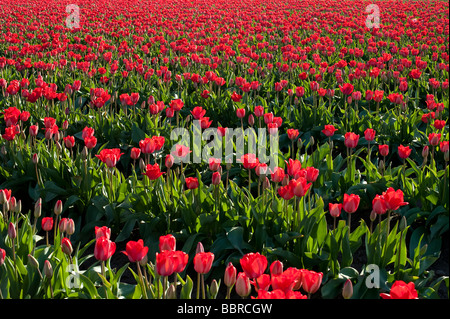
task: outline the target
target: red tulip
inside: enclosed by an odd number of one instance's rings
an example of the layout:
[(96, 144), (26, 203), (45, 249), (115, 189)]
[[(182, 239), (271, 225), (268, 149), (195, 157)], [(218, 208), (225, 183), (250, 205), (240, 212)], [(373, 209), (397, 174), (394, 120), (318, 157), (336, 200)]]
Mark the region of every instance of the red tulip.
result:
[(73, 251), (72, 245), (70, 241), (67, 237), (63, 237), (61, 241), (61, 248), (64, 254), (71, 255)]
[(111, 149), (104, 149), (100, 151), (100, 154), (96, 155), (94, 155), (104, 163), (110, 168), (115, 167), (120, 158), (124, 153), (121, 153), (119, 148), (115, 148)]
[(262, 275), (266, 269), (267, 267), (267, 259), (265, 256), (261, 255), (258, 253), (248, 253), (241, 258), (240, 261), (241, 266), (246, 275), (251, 279), (256, 278)]
[(243, 118), (245, 115), (245, 110), (243, 107), (242, 109), (238, 109), (236, 110), (236, 114), (238, 118)]
[(354, 87), (353, 85), (349, 83), (345, 83), (343, 86), (339, 85), (339, 87), (342, 93), (346, 95), (351, 95), (353, 91)]
[(266, 274), (262, 274), (262, 275), (249, 282), (255, 287), (256, 292), (257, 291), (261, 290), (265, 290), (267, 291), (270, 287), (271, 283), (271, 279), (270, 275)]
[(308, 182), (315, 182), (317, 179), (319, 174), (319, 170), (313, 167), (307, 167), (306, 170), (306, 178)]
[(272, 262), (271, 266), (269, 267), (272, 278), (274, 276), (281, 275), (279, 274), (283, 273), (283, 263), (281, 261), (277, 260), (273, 261), (275, 262)]
[(383, 299), (418, 299), (418, 293), (416, 289), (415, 288), (414, 282), (409, 282), (408, 284), (400, 280), (398, 280), (393, 283), (389, 294), (385, 293), (380, 293), (380, 297)]
[(147, 255), (148, 251), (148, 247), (144, 246), (143, 240), (139, 239), (138, 241), (129, 241), (126, 245), (126, 250), (122, 251), (128, 258), (130, 262), (138, 262), (142, 260)]
[(287, 174), (294, 179), (299, 177), (300, 172), (302, 168), (301, 167), (301, 163), (300, 161), (296, 159), (294, 160), (290, 158), (288, 162), (286, 162), (287, 170)]
[(312, 184), (308, 182), (306, 178), (301, 176), (296, 179), (293, 179), (289, 181), (289, 185), (291, 188), (294, 195), (298, 197), (302, 197), (305, 196), (308, 191), (312, 185)]
[(94, 250), (94, 255), (97, 260), (104, 261), (108, 260), (114, 253), (117, 245), (106, 237), (100, 237), (98, 238), (97, 238)]
[(172, 234), (168, 234), (166, 235), (160, 236), (159, 241), (159, 248), (160, 252), (165, 251), (163, 250), (175, 251), (176, 249), (176, 239)]
[(173, 257), (173, 251), (165, 250), (158, 253), (156, 253), (156, 267), (157, 273), (161, 276), (169, 276), (173, 274), (176, 266), (175, 261)]
[(221, 181), (221, 174), (218, 172), (214, 172), (212, 175), (212, 184), (215, 185), (219, 185)]
[(332, 125), (325, 125), (324, 130), (323, 128), (322, 133), (328, 137), (329, 137), (333, 136), (335, 132), (337, 129)]
[(383, 144), (385, 145), (380, 145), (378, 146), (380, 154), (380, 155), (385, 156), (387, 156), (389, 153), (389, 145), (387, 145)]
[(96, 226), (95, 227), (95, 235), (97, 240), (100, 237), (105, 237), (109, 239), (110, 239), (111, 231), (111, 229), (105, 226), (100, 227)]
[(214, 254), (210, 252), (200, 252), (195, 255), (193, 262), (195, 271), (200, 274), (205, 274), (209, 272), (211, 268), (214, 258)]
[(244, 272), (239, 272), (237, 276), (236, 283), (236, 293), (241, 297), (246, 297), (250, 294), (251, 290), (251, 286), (249, 278), (248, 278)]
[(217, 171), (220, 167), (221, 163), (221, 159), (219, 158), (209, 158), (209, 169), (212, 171)]
[(146, 176), (151, 180), (155, 180), (159, 178), (160, 176), (164, 174), (164, 173), (160, 171), (160, 168), (158, 164), (156, 163), (154, 164), (147, 164), (146, 166), (145, 173), (141, 173)]
[(51, 231), (53, 227), (53, 218), (51, 217), (44, 217), (42, 220), (41, 225), (43, 230), (46, 231)]
[(249, 153), (242, 156), (241, 155), (240, 161), (246, 169), (252, 169), (256, 167), (258, 165), (259, 161), (256, 157), (255, 154)]
[(395, 190), (391, 187), (389, 187), (382, 195), (386, 203), (388, 209), (394, 211), (403, 206), (408, 204), (408, 202), (404, 202), (404, 195), (402, 190), (401, 189)]
[(352, 132), (347, 132), (345, 135), (345, 139), (344, 143), (346, 147), (350, 148), (354, 148), (357, 146), (359, 139), (360, 136)]
[(278, 183), (282, 182), (285, 176), (285, 174), (284, 169), (283, 169), (279, 167), (275, 167), (274, 171), (271, 174), (271, 178), (273, 182)]
[(199, 120), (199, 119), (203, 118), (206, 113), (206, 110), (199, 106), (195, 107), (191, 112), (191, 113), (195, 119)]
[(290, 140), (294, 140), (298, 137), (299, 133), (299, 131), (295, 129), (288, 129), (287, 132), (288, 137)]
[(372, 202), (372, 209), (376, 214), (380, 215), (386, 213), (387, 209), (388, 208), (385, 200), (383, 196), (379, 195), (376, 195)]
[(341, 213), (342, 205), (343, 204), (337, 203), (338, 204), (329, 203), (329, 211), (331, 216), (335, 217), (339, 217)]
[(376, 132), (374, 129), (369, 128), (367, 129), (366, 129), (364, 133), (365, 137), (366, 140), (369, 141), (369, 142), (374, 140)]
[(293, 192), (292, 186), (290, 185), (285, 185), (287, 186), (282, 186), (278, 188), (278, 193), (282, 199), (289, 200), (293, 198), (295, 194)]
[(139, 158), (141, 153), (141, 149), (139, 148), (133, 147), (131, 150), (130, 154), (130, 158), (134, 159), (135, 160)]
[(439, 145), (441, 137), (441, 134), (435, 133), (430, 133), (428, 137), (428, 138), (430, 145), (435, 146)]
[(302, 274), (302, 286), (303, 290), (309, 294), (313, 294), (314, 293), (319, 289), (322, 282), (323, 273), (319, 272), (320, 273), (308, 270), (304, 270)]
[(343, 209), (348, 213), (355, 213), (358, 208), (360, 202), (360, 198), (359, 195), (353, 194), (347, 195), (349, 194), (344, 194)]
[(187, 177), (185, 181), (187, 189), (194, 189), (198, 188), (199, 184), (198, 179), (194, 177)]
[(154, 139), (150, 138), (145, 138), (139, 142), (139, 146), (143, 154), (150, 154), (154, 152), (156, 148), (156, 144)]
[(232, 287), (236, 282), (236, 277), (237, 273), (236, 269), (231, 262), (229, 262), (225, 270), (224, 279), (224, 284), (228, 287)]
[(92, 149), (96, 146), (97, 142), (97, 138), (94, 136), (89, 136), (84, 138), (84, 142), (87, 149)]
[(2, 266), (6, 258), (6, 251), (4, 249), (0, 248), (0, 266)]
[(409, 157), (412, 151), (409, 146), (398, 145), (398, 151), (400, 158), (405, 159)]

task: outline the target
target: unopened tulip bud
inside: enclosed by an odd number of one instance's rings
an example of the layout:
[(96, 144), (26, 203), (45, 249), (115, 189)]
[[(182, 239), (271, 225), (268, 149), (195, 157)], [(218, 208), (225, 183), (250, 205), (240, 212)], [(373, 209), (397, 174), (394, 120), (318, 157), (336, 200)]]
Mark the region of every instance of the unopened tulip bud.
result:
[(237, 272), (235, 267), (234, 266), (231, 262), (229, 262), (225, 270), (224, 279), (224, 283), (227, 287), (231, 287), (235, 284), (236, 280), (236, 276)]
[(204, 252), (204, 248), (201, 242), (198, 242), (197, 245), (196, 250), (196, 254)]
[(352, 297), (353, 293), (353, 285), (350, 279), (347, 279), (345, 283), (342, 291), (342, 295), (344, 298), (345, 299), (350, 299)]
[(445, 151), (447, 152), (444, 152), (444, 159), (447, 163), (449, 160), (449, 151)]
[(252, 126), (256, 123), (255, 122), (253, 114), (250, 114), (248, 118), (248, 122), (250, 126)]
[(143, 159), (142, 158), (139, 160), (139, 164), (140, 170), (144, 172), (145, 170), (146, 172), (146, 165)]
[(61, 242), (61, 249), (63, 252), (64, 253), (70, 256), (72, 254), (73, 250), (72, 245), (70, 241), (67, 237), (64, 237)]
[(39, 263), (35, 257), (30, 254), (28, 254), (28, 264), (35, 268), (39, 268)]
[(377, 215), (375, 211), (373, 209), (370, 214), (370, 219), (372, 222), (376, 220), (375, 219), (377, 218)]
[(246, 276), (244, 272), (240, 272), (237, 277), (236, 282), (236, 293), (243, 298), (248, 296), (249, 295), (251, 291), (251, 287), (249, 278)]
[(421, 247), (420, 252), (420, 256), (422, 256), (426, 253), (428, 246), (428, 244), (425, 244), (425, 245)]
[(289, 176), (286, 174), (283, 179), (282, 182), (282, 186), (287, 186), (289, 183)]
[(9, 201), (9, 208), (11, 212), (14, 212), (16, 207), (16, 198), (13, 196), (12, 195)]
[(55, 139), (56, 140), (55, 145), (58, 152), (60, 152), (62, 149), (62, 147), (60, 143)]
[(84, 146), (82, 151), (81, 154), (83, 160), (86, 160), (88, 155), (88, 151), (89, 152), (87, 147), (85, 146)]
[(213, 281), (211, 283), (210, 288), (210, 292), (211, 296), (215, 299), (215, 298), (217, 295), (219, 288), (217, 281), (214, 278)]
[(40, 197), (35, 204), (34, 209), (34, 216), (35, 218), (39, 218), (41, 215), (42, 204), (42, 200)]
[(314, 137), (312, 135), (310, 138), (310, 146), (313, 146), (315, 143)]
[(22, 204), (21, 200), (18, 200), (16, 204), (14, 212), (16, 213), (20, 213), (22, 208)]
[(1, 147), (1, 151), (2, 155), (6, 155), (7, 153), (6, 147), (4, 145)]
[(426, 146), (424, 146), (422, 152), (422, 156), (423, 158), (427, 158), (429, 154), (429, 148), (426, 144)]
[(270, 272), (272, 276), (275, 276), (280, 275), (283, 271), (283, 263), (281, 261), (277, 260), (276, 260), (271, 264), (270, 268)]
[(269, 189), (270, 187), (270, 182), (268, 178), (266, 177), (264, 181), (263, 182), (263, 189)]
[(215, 185), (219, 185), (221, 181), (221, 176), (219, 172), (214, 172), (212, 175), (212, 184)]
[(49, 260), (45, 260), (44, 265), (43, 271), (45, 276), (48, 278), (51, 278), (53, 275), (53, 269), (51, 263), (50, 264)]
[(167, 154), (165, 160), (165, 165), (167, 168), (171, 168), (173, 166), (174, 162), (174, 158), (171, 154)]
[(171, 283), (169, 287), (166, 292), (166, 298), (169, 299), (176, 299), (176, 288), (174, 283)]
[(54, 214), (58, 216), (62, 213), (63, 205), (61, 200), (58, 200), (55, 205), (54, 208)]
[(16, 230), (14, 223), (10, 222), (8, 228), (8, 237), (12, 239), (15, 239), (17, 235)]
[(39, 158), (38, 154), (36, 153), (34, 153), (32, 157), (32, 160), (33, 164), (36, 164), (34, 165), (38, 164)]
[(403, 216), (400, 221), (399, 226), (399, 230), (402, 231), (407, 227), (407, 221), (405, 216)]
[(379, 168), (382, 172), (384, 170), (385, 166), (384, 167), (384, 162), (385, 161), (381, 160), (379, 162)]
[(67, 221), (65, 229), (66, 232), (69, 236), (74, 234), (75, 230), (75, 224), (73, 219), (69, 218), (68, 220), (67, 218)]
[(148, 262), (148, 258), (147, 253), (139, 262), (140, 266), (145, 267)]
[(5, 190), (0, 190), (0, 204), (3, 204), (7, 201), (5, 192), (3, 191)]
[(6, 258), (6, 251), (4, 249), (0, 248), (0, 266), (2, 266), (3, 265)]

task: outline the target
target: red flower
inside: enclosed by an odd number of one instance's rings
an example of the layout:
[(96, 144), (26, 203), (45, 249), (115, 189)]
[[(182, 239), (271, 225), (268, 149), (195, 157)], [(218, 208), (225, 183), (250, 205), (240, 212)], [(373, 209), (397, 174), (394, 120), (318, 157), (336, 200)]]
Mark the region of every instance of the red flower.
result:
[(369, 128), (367, 129), (366, 129), (364, 133), (365, 137), (366, 140), (369, 141), (373, 141), (375, 137), (376, 133), (377, 132), (373, 129)]
[(120, 158), (124, 153), (120, 153), (120, 149), (118, 148), (115, 148), (111, 149), (103, 149), (100, 153), (99, 155), (94, 155), (110, 168), (115, 167)]
[(273, 182), (278, 183), (282, 182), (285, 176), (285, 174), (284, 169), (283, 169), (279, 167), (275, 167), (274, 171), (271, 174), (271, 178)]
[(72, 136), (67, 136), (63, 138), (64, 143), (67, 148), (72, 148), (75, 144), (75, 138)]
[(372, 201), (372, 209), (376, 214), (380, 215), (386, 213), (387, 209), (388, 209), (387, 204), (383, 196), (379, 195), (376, 195), (374, 199)]
[(299, 177), (300, 175), (301, 167), (301, 163), (300, 161), (296, 159), (294, 160), (290, 158), (289, 161), (290, 162), (286, 162), (287, 170), (287, 174), (293, 178), (295, 179)]
[(166, 235), (160, 236), (159, 241), (159, 248), (160, 252), (165, 251), (163, 250), (175, 251), (176, 247), (176, 238), (171, 234)]
[(233, 92), (231, 96), (231, 98), (234, 102), (238, 102), (242, 99), (242, 95), (240, 95), (235, 92)]
[(333, 204), (334, 203), (329, 203), (329, 211), (331, 216), (335, 217), (339, 217), (341, 213), (342, 205), (341, 203)]
[(236, 292), (239, 296), (243, 297), (247, 297), (250, 294), (251, 290), (251, 286), (249, 278), (248, 278), (244, 272), (239, 272), (236, 279)]
[(161, 276), (169, 276), (173, 274), (175, 269), (177, 265), (175, 264), (177, 260), (174, 256), (173, 251), (165, 250), (159, 253), (156, 253), (156, 267), (157, 273)]
[(194, 108), (191, 112), (192, 116), (193, 114), (194, 119), (201, 119), (206, 114), (206, 110), (199, 106), (195, 107)]
[(158, 164), (156, 162), (154, 165), (148, 164), (147, 163), (145, 173), (142, 174), (145, 175), (151, 180), (155, 180), (159, 178), (160, 176), (164, 174), (164, 173), (160, 171), (160, 168)]
[(45, 231), (50, 231), (53, 227), (53, 218), (51, 217), (44, 217), (41, 222), (42, 229)]
[(398, 145), (398, 151), (400, 158), (405, 159), (409, 157), (412, 151), (409, 146)]
[(231, 262), (229, 262), (225, 270), (224, 277), (224, 284), (228, 287), (232, 287), (236, 282), (236, 277), (237, 273), (236, 269)]
[(342, 93), (346, 95), (351, 95), (354, 89), (354, 86), (352, 84), (348, 83), (344, 83), (344, 85), (343, 86), (339, 85), (339, 87)]
[(197, 273), (204, 274), (208, 273), (210, 271), (214, 258), (214, 254), (210, 252), (201, 252), (196, 254), (193, 261), (194, 265), (194, 268)]
[(97, 138), (94, 136), (89, 136), (84, 138), (84, 142), (87, 149), (91, 149), (95, 147), (97, 143)]
[(337, 129), (332, 125), (325, 125), (323, 131), (322, 129), (322, 133), (328, 137), (329, 137), (333, 136), (335, 132)]
[(428, 138), (430, 145), (435, 146), (439, 145), (441, 137), (441, 134), (439, 133), (430, 133)]
[(251, 279), (256, 278), (257, 278), (263, 274), (266, 269), (268, 264), (267, 259), (265, 256), (261, 255), (258, 253), (248, 253), (241, 258), (240, 261), (241, 266), (247, 277)]
[(238, 118), (243, 118), (245, 115), (245, 109), (243, 108), (239, 109), (237, 109), (236, 112), (236, 114)]
[(353, 194), (347, 195), (349, 194), (344, 194), (343, 207), (344, 211), (345, 211), (348, 213), (355, 213), (358, 208), (360, 202), (360, 198), (359, 195)]
[(95, 227), (95, 235), (97, 240), (100, 237), (105, 237), (109, 239), (110, 239), (111, 231), (111, 229), (105, 226), (100, 227), (96, 226)]
[(345, 135), (345, 139), (344, 143), (346, 147), (350, 148), (354, 148), (357, 146), (359, 139), (360, 136), (352, 132), (347, 132)]
[(404, 196), (403, 192), (400, 188), (396, 191), (391, 187), (389, 187), (386, 192), (382, 194), (385, 201), (388, 209), (394, 211), (403, 206), (408, 204), (408, 202), (404, 202)]
[(142, 140), (140, 140), (139, 145), (140, 148), (142, 153), (145, 154), (150, 154), (154, 152), (156, 148), (156, 144), (154, 139), (150, 138), (146, 138)]
[(243, 164), (244, 168), (248, 169), (252, 169), (256, 167), (258, 165), (259, 161), (256, 157), (255, 154), (250, 153), (243, 155), (240, 159), (241, 163)]
[(174, 99), (176, 100), (172, 100), (169, 104), (171, 109), (172, 108), (175, 111), (179, 111), (183, 108), (184, 104), (182, 100), (180, 99)]
[(126, 249), (123, 253), (128, 256), (129, 261), (132, 262), (140, 262), (147, 255), (148, 251), (148, 247), (144, 246), (143, 240), (139, 239), (138, 241), (129, 241), (126, 245)]
[(287, 129), (287, 133), (288, 137), (290, 140), (294, 140), (298, 137), (299, 133), (300, 132), (296, 129)]
[(185, 181), (187, 189), (194, 189), (198, 188), (199, 184), (198, 179), (194, 177), (187, 177)]
[(378, 146), (380, 154), (380, 155), (385, 156), (387, 156), (389, 153), (389, 145), (388, 145), (382, 144), (384, 145), (380, 145)]
[(102, 236), (97, 238), (94, 250), (94, 255), (97, 260), (104, 261), (108, 260), (114, 253), (117, 245), (106, 237)]
[(416, 289), (415, 288), (414, 282), (411, 282), (407, 284), (400, 280), (396, 280), (393, 284), (390, 291), (390, 294), (384, 293), (380, 293), (380, 297), (383, 299), (418, 299), (418, 293)]
[(188, 155), (188, 154), (192, 152), (193, 151), (190, 151), (189, 147), (182, 145), (178, 144), (175, 146), (175, 150), (176, 151), (172, 152), (172, 155), (177, 157), (181, 159)]
[(15, 107), (9, 107), (3, 111), (4, 115), (4, 118), (6, 127), (12, 126), (17, 124), (20, 116), (21, 116), (21, 111)]
[(319, 289), (322, 282), (323, 273), (319, 272), (316, 272), (308, 270), (304, 270), (302, 274), (302, 287), (304, 291), (310, 294), (314, 293)]
[(278, 189), (278, 193), (280, 196), (281, 197), (286, 200), (289, 200), (293, 198), (295, 194), (294, 195), (292, 187), (289, 183), (289, 185), (279, 187)]
[(310, 188), (312, 184), (308, 182), (306, 178), (301, 176), (296, 179), (294, 179), (290, 180), (289, 185), (290, 188), (294, 195), (298, 197), (303, 197), (307, 193)]

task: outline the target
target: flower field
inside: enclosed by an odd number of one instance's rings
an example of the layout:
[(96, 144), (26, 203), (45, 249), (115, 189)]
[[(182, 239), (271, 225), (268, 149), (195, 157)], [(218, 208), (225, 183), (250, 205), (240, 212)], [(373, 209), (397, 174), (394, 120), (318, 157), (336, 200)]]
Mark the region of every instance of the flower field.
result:
[(448, 248), (449, 218), (449, 5), (446, 1), (254, 0), (233, 1), (215, 0), (41, 0), (3, 0), (0, 13), (0, 299), (449, 299), (449, 269), (438, 272), (433, 268)]

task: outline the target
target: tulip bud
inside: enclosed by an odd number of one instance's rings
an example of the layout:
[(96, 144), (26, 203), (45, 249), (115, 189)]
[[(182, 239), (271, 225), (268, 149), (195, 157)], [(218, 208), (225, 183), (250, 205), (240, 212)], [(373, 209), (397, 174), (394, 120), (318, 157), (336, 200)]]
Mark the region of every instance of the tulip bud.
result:
[(420, 256), (422, 256), (426, 253), (428, 246), (428, 244), (424, 244), (426, 245), (422, 246), (419, 253), (420, 253)]
[(148, 262), (148, 258), (147, 253), (139, 262), (140, 266), (145, 267)]
[(230, 262), (229, 261), (228, 265), (225, 270), (224, 279), (224, 284), (228, 287), (230, 287), (234, 285), (236, 281), (236, 269), (232, 263)]
[(53, 269), (51, 263), (50, 264), (49, 260), (45, 260), (44, 265), (43, 271), (45, 276), (48, 278), (51, 278), (53, 274)]
[(17, 201), (14, 212), (16, 213), (20, 213), (22, 208), (22, 203), (20, 199), (19, 201)]
[(85, 146), (84, 146), (82, 151), (81, 154), (83, 160), (86, 160), (88, 155), (88, 148)]
[(383, 171), (385, 167), (384, 162), (385, 161), (381, 160), (379, 162), (379, 170), (382, 171)]
[(402, 231), (407, 227), (407, 221), (405, 216), (403, 216), (400, 221), (399, 224), (399, 230)]
[(6, 251), (4, 249), (0, 248), (0, 266), (2, 266), (5, 260), (6, 256)]
[(0, 190), (0, 204), (3, 204), (7, 202), (7, 200), (5, 192), (2, 190)]
[(42, 200), (40, 197), (35, 204), (34, 209), (34, 216), (35, 218), (39, 218), (41, 216)]
[(139, 160), (139, 164), (140, 170), (144, 172), (145, 170), (146, 172), (146, 165), (143, 159), (142, 158)]
[(174, 158), (171, 154), (167, 154), (165, 160), (165, 165), (167, 168), (171, 168), (173, 166), (174, 162)]
[(204, 252), (204, 248), (201, 242), (198, 242), (197, 245), (196, 250), (196, 254)]
[(375, 221), (375, 220), (377, 216), (376, 212), (373, 210), (372, 210), (370, 214), (370, 219), (372, 222)]
[(67, 235), (71, 236), (70, 235), (74, 234), (75, 230), (75, 227), (74, 220), (70, 218), (68, 218), (67, 221), (66, 225), (65, 230), (67, 234)]
[(14, 212), (16, 207), (16, 198), (13, 196), (12, 195), (9, 201), (9, 208), (11, 212)]
[(345, 283), (342, 291), (342, 295), (344, 298), (345, 299), (350, 299), (352, 297), (353, 293), (353, 285), (350, 279), (347, 279)]
[(32, 157), (32, 160), (33, 164), (36, 164), (34, 165), (38, 164), (39, 157), (37, 153), (34, 153)]
[(35, 268), (39, 268), (39, 263), (35, 257), (30, 254), (28, 254), (28, 264)]
[(8, 228), (8, 237), (12, 238), (10, 239), (15, 239), (17, 234), (16, 231), (14, 223), (10, 222)]
[(218, 172), (214, 172), (212, 176), (212, 184), (215, 185), (219, 185), (221, 181), (221, 174)]
[(446, 151), (444, 154), (444, 159), (447, 163), (449, 160), (449, 151)]
[(211, 283), (210, 288), (209, 290), (212, 298), (215, 299), (217, 295), (219, 288), (219, 286), (216, 280), (214, 278), (213, 281)]
[(283, 271), (283, 263), (281, 261), (277, 260), (276, 260), (271, 264), (270, 268), (270, 272), (272, 276), (275, 276), (280, 275)]
[(72, 254), (73, 250), (72, 245), (70, 241), (66, 236), (64, 239), (63, 237), (61, 244), (61, 248), (63, 252), (64, 253), (70, 256)]
[(253, 114), (250, 114), (248, 118), (248, 122), (250, 126), (252, 126), (256, 123), (255, 122)]
[(426, 146), (424, 146), (422, 152), (422, 156), (423, 158), (427, 158), (429, 154), (429, 148), (426, 144)]
[[(1, 153), (4, 155), (8, 154), (7, 153), (6, 147), (3, 145), (1, 148)], [(1, 138), (1, 134), (0, 136)]]
[(236, 291), (238, 295), (242, 297), (246, 297), (250, 294), (251, 290), (250, 280), (249, 279), (245, 274), (244, 272), (240, 272), (237, 277), (236, 282)]
[(58, 200), (55, 205), (54, 208), (54, 214), (58, 216), (62, 213), (63, 205), (61, 200)]
[(263, 189), (269, 189), (270, 187), (270, 182), (268, 178), (266, 177), (264, 181), (263, 182)]
[(171, 283), (169, 287), (166, 292), (166, 298), (169, 299), (176, 299), (176, 288), (174, 283)]

